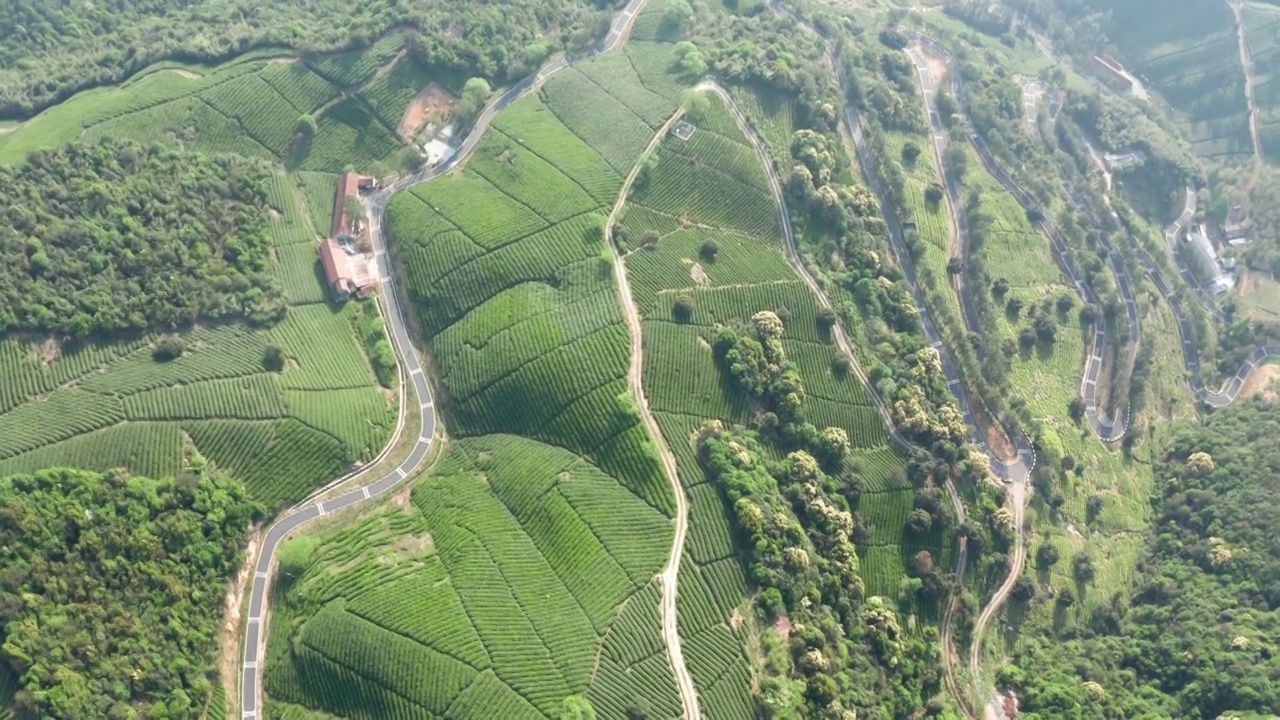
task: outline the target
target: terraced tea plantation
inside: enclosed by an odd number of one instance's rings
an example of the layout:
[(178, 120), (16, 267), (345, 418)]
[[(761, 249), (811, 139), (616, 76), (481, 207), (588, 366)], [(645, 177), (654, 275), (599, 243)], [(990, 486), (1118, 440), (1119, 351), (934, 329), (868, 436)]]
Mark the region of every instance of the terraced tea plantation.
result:
[(300, 498), (320, 484), (344, 473), (354, 462), (374, 458), (389, 439), (397, 414), (394, 397), (379, 387), (351, 322), (356, 306), (341, 310), (326, 303), (314, 243), (315, 237), (290, 179), (280, 174), (271, 189), (271, 236), (276, 246), (275, 271), (291, 304), (284, 320), (270, 329), (254, 329), (237, 323), (200, 326), (175, 337), (182, 354), (166, 361), (157, 349), (176, 341), (151, 335), (108, 342), (5, 337), (0, 348), (0, 475), (60, 465), (96, 469), (123, 467), (139, 474), (158, 477), (179, 475), (187, 453), (196, 452), (243, 480), (257, 499), (274, 508)]
[[(1175, 111), (1179, 125), (1198, 153), (1208, 156), (1247, 155), (1251, 153), (1244, 74), (1240, 61), (1234, 17), (1228, 4), (1219, 0), (1195, 0), (1173, 4), (1152, 0), (1092, 0), (1091, 6), (1111, 13), (1110, 38), (1131, 71), (1149, 81), (1149, 89), (1159, 93)], [(1262, 71), (1267, 67), (1254, 50), (1254, 65)]]
[(1244, 4), (1241, 12), (1247, 30), (1246, 39), (1252, 60), (1254, 75), (1254, 96), (1259, 109), (1258, 126), (1264, 154), (1271, 163), (1280, 157), (1280, 6)]
[(321, 537), (275, 605), (265, 686), (276, 713), (291, 718), (304, 707), (355, 718), (512, 718), (556, 716), (565, 697), (586, 696), (601, 717), (624, 718), (629, 707), (647, 707), (651, 717), (678, 716), (681, 706), (660, 634), (656, 575), (670, 549), (675, 501), (626, 385), (630, 345), (602, 227), (627, 170), (675, 106), (671, 97), (651, 92), (621, 50), (553, 76), (538, 95), (522, 99), (501, 113), (463, 170), (398, 194), (387, 207), (390, 238), (444, 390), (438, 400), (453, 441), (440, 465), (364, 523)]
[[(679, 616), (684, 650), (708, 718), (750, 717), (750, 672), (742, 653), (750, 610), (742, 605), (747, 584), (733, 538), (734, 532), (721, 490), (707, 480), (695, 454), (696, 430), (709, 419), (750, 424), (756, 411), (713, 356), (717, 326), (743, 326), (757, 311), (773, 311), (784, 319), (783, 347), (805, 384), (805, 417), (819, 427), (844, 428), (856, 449), (852, 464), (867, 483), (858, 511), (871, 530), (871, 539), (859, 547), (868, 594), (896, 595), (903, 574), (903, 559), (921, 548), (904, 536), (905, 516), (912, 508), (912, 494), (902, 472), (903, 457), (889, 447), (886, 429), (857, 378), (838, 370), (837, 352), (819, 322), (817, 300), (785, 259), (775, 204), (757, 155), (718, 98), (709, 95), (706, 107), (685, 115), (697, 128), (689, 138), (665, 137), (618, 223), (634, 298), (644, 318), (644, 383), (649, 403), (676, 458), (679, 476), (691, 501), (689, 541), (680, 579)], [(765, 103), (755, 96), (745, 105), (761, 115)], [(928, 546), (940, 558), (939, 543)]]
[[(396, 133), (409, 100), (431, 80), (425, 71), (402, 53), (403, 35), (393, 34), (365, 50), (304, 61), (292, 56), (263, 52), (251, 53), (214, 68), (161, 63), (120, 86), (83, 92), (30, 120), (11, 133), (0, 135), (0, 164), (22, 161), (28, 151), (80, 139), (90, 140), (104, 136), (179, 143), (191, 149), (233, 153), (262, 158), (313, 171), (339, 172), (349, 165), (364, 169), (386, 163), (402, 146)], [(317, 122), (314, 136), (308, 142), (296, 138), (298, 119), (307, 114)]]

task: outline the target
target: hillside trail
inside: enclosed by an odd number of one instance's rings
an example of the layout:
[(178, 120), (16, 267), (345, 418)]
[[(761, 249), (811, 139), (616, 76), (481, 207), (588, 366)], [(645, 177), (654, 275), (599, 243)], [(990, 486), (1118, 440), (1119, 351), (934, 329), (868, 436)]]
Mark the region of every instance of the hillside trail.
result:
[(676, 461), (649, 406), (643, 387), (643, 341), (641, 317), (630, 288), (623, 254), (611, 237), (616, 219), (626, 203), (631, 187), (647, 159), (666, 136), (670, 128), (685, 112), (681, 107), (658, 129), (626, 177), (605, 224), (605, 240), (613, 255), (614, 274), (630, 335), (630, 362), (628, 380), (632, 394), (638, 405), (642, 420), (658, 451), (662, 466), (676, 500), (676, 512), (674, 532), (670, 553), (661, 575), (661, 592), (660, 613), (664, 642), (680, 696), (683, 720), (702, 720), (695, 686), (683, 657), (677, 614), (678, 577), (688, 529), (688, 500), (679, 479)]
[(1250, 134), (1254, 152), (1253, 172), (1249, 185), (1251, 190), (1257, 180), (1265, 160), (1258, 124), (1258, 107), (1255, 94), (1255, 82), (1252, 59), (1246, 36), (1246, 27), (1243, 17), (1241, 0), (1226, 0), (1233, 14), (1235, 20), (1239, 59), (1241, 64), (1244, 78), (1244, 87), (1249, 117)]
[[(874, 155), (868, 146), (855, 105), (845, 102), (844, 119), (853, 140), (858, 159), (867, 170), (869, 183), (882, 209), (889, 235), (890, 245), (907, 281), (927, 335), (943, 357), (948, 383), (970, 427), (977, 428), (962, 383), (955, 366), (947, 360), (947, 350), (934, 326), (915, 276), (912, 260), (895, 215), (889, 210), (891, 206), (883, 187), (876, 179)], [(1016, 460), (1005, 461), (993, 453), (992, 449), (975, 432), (974, 441), (992, 461), (992, 469), (1011, 489), (1012, 510), (1020, 529), (1029, 475), (1036, 462), (1034, 449), (1023, 435), (1011, 438), (1018, 453)], [(943, 651), (943, 679), (945, 688), (967, 719), (975, 720), (976, 715), (969, 706), (970, 693), (962, 692), (954, 671), (960, 661), (955, 650), (953, 626), (958, 600), (952, 597), (939, 628)], [(1021, 572), (1023, 552), (1014, 552), (1014, 566), (1006, 582), (1008, 588), (997, 594), (997, 608)], [(959, 517), (963, 517), (963, 505), (952, 484), (948, 482), (948, 490)], [(961, 545), (957, 558), (957, 576), (963, 573), (967, 556), (967, 543)], [(848, 86), (843, 72), (837, 70), (837, 80), (842, 89)], [(1015, 532), (1015, 549), (1019, 548), (1023, 538)], [(995, 612), (988, 612), (982, 626), (990, 622)]]

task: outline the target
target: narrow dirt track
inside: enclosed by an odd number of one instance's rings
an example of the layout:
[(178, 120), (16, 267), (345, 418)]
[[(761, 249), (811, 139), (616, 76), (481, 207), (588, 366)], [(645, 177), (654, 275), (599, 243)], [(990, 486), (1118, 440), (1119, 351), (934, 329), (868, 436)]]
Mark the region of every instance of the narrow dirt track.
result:
[(1259, 114), (1255, 94), (1255, 84), (1252, 59), (1246, 36), (1246, 26), (1242, 17), (1241, 0), (1227, 0), (1235, 19), (1239, 59), (1241, 63), (1244, 79), (1244, 87), (1249, 118), (1250, 133), (1254, 151), (1254, 180), (1265, 161), (1258, 123)]
[(630, 335), (630, 361), (628, 381), (645, 426), (659, 452), (659, 456), (677, 504), (673, 539), (669, 556), (661, 575), (662, 590), (660, 608), (663, 635), (669, 662), (676, 680), (681, 701), (684, 720), (702, 720), (695, 686), (683, 658), (677, 613), (678, 576), (688, 529), (688, 501), (678, 476), (676, 460), (651, 412), (643, 386), (643, 341), (641, 317), (630, 289), (624, 258), (612, 236), (616, 218), (624, 206), (631, 188), (644, 163), (666, 135), (669, 129), (684, 113), (680, 108), (658, 130), (625, 179), (605, 224), (605, 240), (614, 256), (614, 274)]

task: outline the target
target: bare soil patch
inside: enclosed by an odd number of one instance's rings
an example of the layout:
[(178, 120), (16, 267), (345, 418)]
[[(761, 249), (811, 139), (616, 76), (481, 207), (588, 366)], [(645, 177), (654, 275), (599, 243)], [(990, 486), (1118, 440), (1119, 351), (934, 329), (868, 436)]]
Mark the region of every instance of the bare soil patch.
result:
[(699, 262), (692, 262), (690, 270), (691, 279), (697, 284), (701, 286), (705, 286), (710, 284), (710, 279), (705, 270)]
[(400, 136), (406, 140), (412, 139), (425, 125), (433, 120), (446, 116), (451, 112), (456, 100), (452, 94), (436, 83), (431, 83), (410, 102), (403, 117), (398, 131)]
[(411, 484), (406, 484), (391, 496), (391, 503), (405, 512), (412, 512), (414, 509), (411, 502)]
[(930, 83), (927, 89), (932, 90), (936, 90), (941, 83), (941, 79), (947, 74), (947, 67), (945, 63), (929, 52), (919, 48), (924, 59), (926, 68), (928, 70)]
[(1248, 376), (1242, 389), (1242, 396), (1260, 395), (1267, 402), (1274, 402), (1280, 398), (1280, 386), (1273, 381), (1280, 380), (1280, 365), (1274, 364), (1266, 364), (1258, 367)]
[(788, 617), (782, 614), (775, 622), (773, 628), (779, 635), (784, 640), (788, 639), (792, 628), (792, 624)]
[(744, 618), (739, 608), (735, 608), (730, 620), (730, 624), (733, 629), (736, 630), (741, 626), (744, 621)]
[(31, 345), (27, 356), (31, 360), (40, 362), (46, 366), (50, 365), (61, 357), (61, 343), (57, 338), (49, 337), (38, 343)]
[(220, 650), (219, 667), (220, 678), (227, 693), (227, 707), (234, 707), (239, 704), (235, 694), (239, 685), (241, 621), (242, 605), (261, 541), (262, 526), (255, 526), (251, 532), (245, 554), (245, 561), (228, 588), (224, 601), (223, 623), (219, 635)]
[(198, 80), (204, 76), (192, 71), (184, 69), (171, 69), (168, 71), (188, 80)]

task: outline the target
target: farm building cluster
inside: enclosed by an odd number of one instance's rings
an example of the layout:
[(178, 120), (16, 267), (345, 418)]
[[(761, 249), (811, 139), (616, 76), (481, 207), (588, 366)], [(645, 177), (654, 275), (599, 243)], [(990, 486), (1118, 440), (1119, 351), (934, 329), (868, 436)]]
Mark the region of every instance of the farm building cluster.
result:
[(340, 175), (336, 191), (329, 238), (319, 245), (320, 259), (327, 283), (334, 298), (341, 301), (354, 296), (364, 299), (374, 291), (376, 284), (369, 251), (371, 250), (368, 226), (359, 196), (377, 189), (376, 179), (348, 171)]

